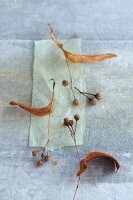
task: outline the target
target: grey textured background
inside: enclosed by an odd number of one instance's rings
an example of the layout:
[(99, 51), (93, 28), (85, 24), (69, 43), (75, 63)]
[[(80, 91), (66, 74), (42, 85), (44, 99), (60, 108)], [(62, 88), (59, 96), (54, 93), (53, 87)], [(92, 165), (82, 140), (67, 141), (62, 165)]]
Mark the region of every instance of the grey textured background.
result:
[(113, 168), (110, 161), (104, 159), (98, 160), (92, 162), (88, 171), (82, 176), (81, 183), (76, 199), (101, 200), (132, 200), (133, 176), (133, 161), (132, 157), (133, 149), (132, 121), (133, 116), (132, 95), (132, 85), (133, 63), (132, 59), (133, 51), (133, 15), (132, 17), (133, 4), (133, 0), (118, 0), (114, 1), (96, 0), (59, 1), (23, 0), (0, 0), (0, 70), (0, 199), (5, 200), (9, 199), (14, 200), (67, 200), (71, 199), (76, 185), (76, 181), (75, 174), (78, 168), (78, 162), (74, 148), (64, 148), (51, 153), (54, 159), (59, 163), (56, 167), (49, 163), (44, 167), (37, 169), (31, 155), (32, 149), (28, 148), (28, 143), (30, 120), (30, 115), (17, 108), (11, 108), (7, 103), (14, 98), (31, 105), (32, 77), (32, 71), (34, 40), (50, 38), (48, 29), (46, 24), (50, 22), (60, 38), (82, 37), (82, 53), (101, 53), (109, 51), (120, 55), (115, 59), (109, 60), (96, 65), (84, 65), (86, 74), (85, 78), (87, 85), (86, 87), (89, 92), (101, 91), (104, 97), (103, 99), (96, 107), (92, 108), (86, 105), (86, 131), (84, 137), (84, 146), (79, 148), (81, 156), (92, 150), (104, 151), (113, 155), (118, 158), (121, 168), (117, 175), (113, 175)]

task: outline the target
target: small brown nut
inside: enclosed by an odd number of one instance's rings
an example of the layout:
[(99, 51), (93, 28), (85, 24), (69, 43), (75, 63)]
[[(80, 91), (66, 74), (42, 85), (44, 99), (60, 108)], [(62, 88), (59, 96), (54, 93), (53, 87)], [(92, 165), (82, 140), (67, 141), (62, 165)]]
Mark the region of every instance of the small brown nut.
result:
[(68, 118), (64, 118), (64, 125), (67, 126), (68, 126), (69, 119)]
[(38, 161), (37, 163), (37, 167), (40, 167), (44, 165), (44, 162), (42, 161)]
[(74, 118), (77, 122), (80, 118), (78, 114), (77, 113), (75, 116), (74, 114)]
[(37, 157), (40, 151), (38, 150), (33, 150), (32, 152), (32, 156), (35, 157)]
[(74, 122), (73, 120), (69, 120), (68, 124), (71, 126), (73, 126)]
[(76, 99), (74, 99), (73, 104), (75, 105), (79, 105), (80, 104), (80, 100)]
[(66, 87), (69, 85), (69, 81), (67, 80), (63, 80), (62, 83), (63, 86)]
[(95, 97), (98, 101), (101, 99), (102, 99), (102, 97), (101, 93), (97, 93), (96, 92)]
[(44, 162), (46, 162), (50, 160), (52, 158), (48, 155), (44, 157)]
[(89, 101), (90, 105), (94, 106), (95, 105), (97, 104), (97, 99), (95, 97), (91, 97), (90, 99), (89, 97)]

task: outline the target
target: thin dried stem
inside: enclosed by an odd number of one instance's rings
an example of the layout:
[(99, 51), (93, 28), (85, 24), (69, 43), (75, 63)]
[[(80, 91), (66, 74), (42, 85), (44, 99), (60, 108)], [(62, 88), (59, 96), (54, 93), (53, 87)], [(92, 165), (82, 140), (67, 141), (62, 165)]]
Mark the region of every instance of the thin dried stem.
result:
[[(76, 122), (75, 127), (75, 131), (73, 128), (74, 134), (74, 138), (73, 139), (75, 144), (76, 152), (77, 150), (77, 154), (79, 161), (79, 165), (80, 163), (80, 157), (77, 145), (76, 140), (76, 134), (77, 124), (77, 120)], [(80, 182), (80, 177), (79, 175), (76, 188), (74, 193), (73, 200), (75, 200), (76, 195)]]
[[(90, 99), (86, 94), (85, 96), (85, 93), (80, 91), (77, 87), (73, 87), (77, 90), (78, 90), (78, 92), (87, 98)], [(89, 93), (88, 92), (88, 94), (89, 94)], [(94, 96), (94, 95), (93, 94), (93, 96)]]
[[(51, 137), (50, 126), (50, 118), (51, 120), (50, 116), (51, 118), (51, 113), (49, 113), (48, 118), (48, 139), (46, 144), (44, 148), (47, 154), (48, 157), (48, 145)], [(53, 81), (53, 93), (54, 91), (55, 83), (54, 79), (50, 79)], [(53, 103), (53, 102), (51, 104), (50, 111)], [(49, 24), (49, 26), (50, 26), (50, 25)], [(54, 99), (53, 100), (54, 102)]]
[(74, 193), (73, 200), (75, 200), (76, 195), (80, 182), (80, 176), (79, 176), (77, 181), (77, 185)]
[(68, 127), (71, 132), (71, 135), (74, 142), (77, 154), (79, 161), (80, 163), (80, 158), (77, 145), (76, 141), (76, 137), (74, 136), (76, 136), (76, 132), (72, 126), (71, 129), (69, 125)]
[(82, 92), (82, 93), (87, 94), (94, 96), (96, 95), (91, 93), (86, 92)]
[(76, 147), (77, 155), (80, 163), (80, 158), (78, 148), (76, 143), (76, 139), (74, 137), (75, 149)]
[(96, 95), (91, 93), (85, 92), (80, 91), (77, 87), (73, 87), (80, 92), (82, 94), (88, 94), (94, 96)]
[(70, 85), (71, 89), (74, 99), (76, 99), (75, 96), (73, 88), (73, 82), (72, 78), (69, 64), (67, 58), (65, 57), (66, 62), (69, 74), (70, 80)]
[(75, 129), (75, 133), (76, 133), (77, 127), (77, 121), (76, 119)]
[(48, 154), (48, 146), (50, 139), (51, 134), (50, 133), (50, 113), (48, 116), (48, 136), (47, 149), (47, 156)]
[(73, 131), (68, 124), (68, 127), (71, 133), (72, 139), (74, 136), (74, 135)]
[[(79, 161), (79, 165), (80, 163), (80, 157), (77, 145), (76, 140), (76, 130), (77, 126), (77, 122), (76, 120), (75, 128), (74, 130), (73, 126), (69, 126), (68, 124), (69, 131), (71, 132), (71, 136), (74, 142), (77, 154)], [(76, 195), (79, 185), (80, 181), (80, 177), (79, 175), (76, 188), (74, 193), (73, 200), (75, 200)]]
[(76, 132), (73, 127), (72, 125), (71, 129), (72, 127), (73, 134), (75, 137)]

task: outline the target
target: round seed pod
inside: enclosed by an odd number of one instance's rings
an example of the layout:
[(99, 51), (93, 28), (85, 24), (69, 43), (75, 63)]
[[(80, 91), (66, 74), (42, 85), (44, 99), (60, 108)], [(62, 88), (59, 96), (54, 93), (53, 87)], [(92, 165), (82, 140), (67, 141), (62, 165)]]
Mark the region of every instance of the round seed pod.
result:
[(35, 157), (37, 157), (40, 151), (38, 150), (33, 150), (32, 152), (32, 156)]
[(69, 119), (68, 118), (64, 118), (64, 125), (67, 126), (68, 126)]
[(96, 93), (95, 96), (95, 98), (99, 101), (102, 97), (101, 93)]
[(42, 161), (38, 161), (37, 163), (37, 167), (40, 167), (44, 165), (44, 162)]
[(80, 118), (78, 114), (77, 113), (75, 116), (74, 114), (74, 118), (77, 122)]
[(71, 126), (73, 126), (74, 122), (73, 120), (69, 120), (68, 124)]
[(97, 99), (95, 97), (91, 97), (90, 99), (89, 97), (89, 101), (90, 105), (94, 106), (95, 105), (97, 104)]
[(79, 105), (80, 104), (80, 100), (76, 99), (74, 99), (73, 104), (74, 105)]
[(66, 87), (69, 85), (69, 81), (67, 80), (63, 80), (62, 83), (63, 86)]
[(46, 162), (50, 160), (52, 158), (48, 155), (44, 157), (44, 162)]

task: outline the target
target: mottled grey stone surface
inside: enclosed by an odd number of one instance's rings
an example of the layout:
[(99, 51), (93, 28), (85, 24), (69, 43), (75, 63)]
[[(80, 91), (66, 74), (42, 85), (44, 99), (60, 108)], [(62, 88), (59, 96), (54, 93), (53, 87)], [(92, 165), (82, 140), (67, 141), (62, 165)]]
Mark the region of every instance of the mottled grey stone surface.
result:
[[(79, 148), (81, 157), (89, 151), (94, 150), (101, 151), (112, 154), (119, 160), (121, 167), (117, 175), (113, 174), (113, 167), (109, 161), (104, 159), (100, 160), (96, 160), (91, 163), (88, 171), (83, 175), (77, 196), (77, 200), (82, 200), (86, 199), (91, 200), (132, 200), (133, 176), (133, 136), (132, 132), (133, 126), (132, 86), (133, 66), (133, 42), (128, 40), (133, 40), (133, 16), (131, 15), (133, 8), (132, 0), (123, 1), (125, 0), (108, 1), (100, 0), (92, 1), (82, 0), (65, 1), (17, 0), (0, 0), (0, 12), (1, 16), (0, 21), (0, 117), (0, 200), (10, 200), (71, 200), (76, 184), (76, 179), (75, 175), (78, 167), (78, 163), (75, 148), (64, 148), (51, 153), (53, 159), (57, 160), (58, 165), (54, 166), (49, 163), (44, 168), (36, 168), (35, 163), (31, 156), (32, 149), (28, 148), (28, 144), (30, 120), (30, 115), (18, 108), (12, 108), (8, 106), (8, 102), (13, 99), (24, 102), (29, 105), (31, 104), (32, 78), (32, 70), (34, 41), (30, 40), (43, 39), (49, 39), (49, 34), (46, 23), (50, 21), (60, 38), (82, 37), (82, 53), (95, 53), (112, 52), (119, 55), (116, 59), (108, 60), (94, 65), (85, 65), (85, 80), (87, 84), (86, 89), (91, 92), (100, 91), (104, 97), (98, 105), (92, 108), (86, 105), (86, 129), (84, 137), (84, 146)], [(26, 41), (15, 41), (17, 39), (26, 39)], [(96, 40), (101, 39), (102, 41), (92, 41), (88, 39)], [(112, 39), (117, 41), (103, 41)], [(14, 41), (5, 41), (7, 40), (14, 39)], [(126, 41), (119, 41), (120, 39)]]
[(33, 40), (42, 39), (49, 39), (49, 31), (46, 23), (51, 23), (54, 27), (59, 37), (64, 38), (77, 37), (81, 37), (85, 39), (91, 39), (95, 40), (100, 39), (105, 40), (116, 39), (133, 39), (133, 17), (132, 13), (133, 9), (133, 0), (108, 0), (110, 1), (102, 0), (40, 0), (0, 0), (0, 39), (35, 39)]

